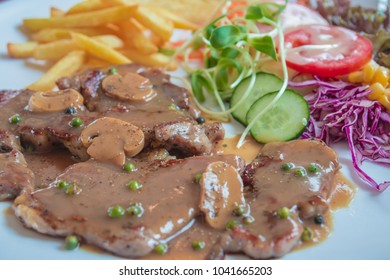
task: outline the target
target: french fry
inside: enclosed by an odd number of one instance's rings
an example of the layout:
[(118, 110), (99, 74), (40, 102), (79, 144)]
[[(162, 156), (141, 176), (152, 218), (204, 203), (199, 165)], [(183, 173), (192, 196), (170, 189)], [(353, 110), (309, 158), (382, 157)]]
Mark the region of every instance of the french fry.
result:
[(98, 35), (100, 36), (96, 36), (92, 37), (93, 39), (106, 45), (114, 49), (124, 48), (124, 42), (118, 37), (114, 35)]
[(65, 13), (69, 15), (72, 14), (82, 13), (99, 10), (107, 8), (116, 6), (120, 6), (132, 4), (136, 4), (134, 2), (132, 3), (125, 3), (124, 1), (120, 0), (105, 0), (107, 1), (101, 0), (89, 0), (87, 1), (83, 1), (76, 4), (69, 9), (69, 10)]
[[(71, 51), (76, 50), (82, 50), (82, 47), (77, 44), (73, 39), (65, 39), (61, 40), (55, 41), (49, 43), (37, 45), (32, 54), (34, 58), (40, 60), (57, 60), (61, 58)], [(92, 38), (107, 46), (111, 48), (119, 48), (123, 47), (124, 43), (121, 39), (114, 35), (102, 35), (93, 37)]]
[(159, 15), (163, 17), (167, 20), (169, 20), (173, 22), (174, 27), (181, 29), (191, 30), (195, 30), (199, 28), (197, 25), (167, 10), (161, 7), (155, 6), (150, 6), (152, 5), (148, 6), (147, 7), (155, 12)]
[(38, 31), (45, 28), (56, 28), (87, 27), (91, 27), (102, 26), (106, 24), (121, 21), (129, 18), (134, 15), (137, 9), (136, 5), (131, 6), (122, 6), (116, 7), (95, 11), (77, 14), (70, 15), (66, 15), (61, 17), (55, 18), (32, 18), (24, 19), (23, 25), (31, 31)]
[(130, 20), (123, 21), (117, 24), (120, 28), (122, 36), (126, 41), (129, 45), (136, 49), (140, 52), (144, 54), (150, 54), (158, 52), (158, 47), (148, 38), (144, 35), (143, 31), (143, 27), (139, 25), (139, 23), (134, 19), (128, 19)]
[(168, 20), (167, 20), (148, 8), (140, 6), (136, 11), (134, 14), (135, 19), (147, 28), (148, 28), (156, 35), (160, 37), (165, 41), (169, 41), (169, 40), (173, 33), (173, 25), (172, 21)]
[(102, 2), (106, 4), (114, 6), (129, 5), (134, 5), (139, 4), (140, 1), (138, 0), (99, 0)]
[(65, 12), (58, 8), (54, 7), (50, 7), (50, 16), (55, 18), (57, 17), (61, 17), (65, 15)]
[(27, 88), (32, 90), (41, 91), (45, 91), (53, 89), (55, 87), (55, 83), (60, 77), (73, 75), (75, 73), (80, 69), (84, 62), (85, 58), (85, 51), (73, 51), (69, 53), (55, 64), (44, 74), (36, 81), (28, 86)]
[(33, 57), (36, 59), (41, 60), (57, 60), (63, 57), (68, 53), (75, 50), (80, 50), (81, 48), (71, 39), (64, 39), (62, 40), (54, 41), (49, 43), (43, 44), (38, 45), (35, 49), (33, 53)]
[(99, 0), (89, 0), (87, 1), (82, 1), (77, 3), (70, 8), (66, 13), (67, 15), (81, 13), (99, 10), (102, 9), (109, 7), (111, 7), (109, 5)]
[(123, 54), (134, 62), (143, 65), (147, 66), (162, 67), (166, 67), (170, 70), (174, 70), (177, 66), (175, 62), (171, 61), (171, 58), (167, 56), (160, 53), (156, 53), (149, 55), (145, 55), (134, 49), (127, 49), (122, 51)]
[(102, 60), (94, 57), (88, 57), (88, 58), (80, 70), (80, 71), (89, 69), (98, 68), (105, 68), (111, 66), (111, 63)]
[(72, 33), (72, 37), (75, 42), (82, 48), (87, 52), (95, 56), (96, 57), (114, 64), (126, 64), (132, 62), (128, 58), (112, 48), (100, 42), (82, 34), (78, 33)]
[(17, 43), (8, 43), (7, 46), (8, 53), (11, 57), (16, 58), (28, 58), (33, 56), (34, 51), (38, 45), (36, 42), (30, 41), (29, 42)]
[(51, 28), (43, 29), (36, 33), (32, 34), (32, 39), (37, 42), (44, 43), (55, 41), (62, 39), (70, 39), (71, 37), (70, 33), (73, 32), (81, 33), (88, 36), (94, 36), (113, 33), (114, 32), (112, 29), (105, 27), (91, 27), (89, 28)]

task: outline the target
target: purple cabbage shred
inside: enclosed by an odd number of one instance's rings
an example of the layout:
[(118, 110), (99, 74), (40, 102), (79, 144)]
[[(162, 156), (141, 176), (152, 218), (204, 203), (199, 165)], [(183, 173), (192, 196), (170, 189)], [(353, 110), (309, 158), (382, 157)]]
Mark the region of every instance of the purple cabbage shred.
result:
[(289, 86), (294, 88), (315, 87), (310, 94), (305, 95), (305, 98), (308, 102), (310, 109), (311, 116), (307, 127), (301, 138), (317, 138), (322, 140), (329, 145), (343, 140), (347, 140), (351, 154), (353, 166), (359, 177), (369, 185), (379, 191), (383, 191), (390, 185), (390, 181), (378, 183), (364, 171), (361, 167), (364, 161), (367, 160), (386, 165), (390, 165), (390, 115), (386, 110), (379, 102), (368, 100), (365, 96), (371, 92), (368, 86), (363, 86), (338, 80), (324, 80), (314, 76), (314, 79), (303, 82), (290, 82)]

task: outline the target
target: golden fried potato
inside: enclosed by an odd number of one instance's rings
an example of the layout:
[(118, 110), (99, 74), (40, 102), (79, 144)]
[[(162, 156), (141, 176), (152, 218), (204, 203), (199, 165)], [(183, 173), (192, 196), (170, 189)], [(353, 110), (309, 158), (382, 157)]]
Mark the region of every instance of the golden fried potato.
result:
[(172, 62), (171, 57), (165, 55), (160, 53), (156, 53), (148, 55), (143, 54), (138, 51), (134, 49), (127, 49), (122, 51), (123, 54), (134, 62), (142, 65), (149, 66), (166, 67), (170, 70), (173, 70), (177, 68), (177, 64), (173, 61)]
[(130, 19), (125, 21), (118, 23), (119, 28), (120, 27), (122, 38), (124, 38), (127, 44), (136, 49), (140, 52), (144, 54), (150, 54), (158, 52), (158, 48), (144, 33), (144, 28), (134, 19)]
[(134, 15), (137, 9), (137, 6), (124, 6), (116, 7), (95, 11), (77, 14), (70, 15), (66, 15), (61, 17), (49, 18), (32, 18), (24, 19), (23, 24), (25, 27), (31, 31), (38, 31), (45, 28), (85, 27), (89, 27), (104, 26), (105, 24), (118, 22), (129, 18)]
[(61, 17), (65, 15), (65, 12), (60, 9), (55, 7), (51, 7), (50, 10), (50, 16), (55, 18), (57, 17)]
[[(40, 44), (34, 49), (33, 54), (33, 58), (40, 60), (57, 60), (61, 58), (71, 51), (76, 50), (81, 50), (84, 48), (78, 44), (75, 40), (71, 39), (62, 39), (64, 40), (59, 40), (51, 42), (44, 44)], [(123, 41), (115, 35), (100, 35), (91, 38), (111, 48), (122, 48), (124, 45)]]
[(55, 86), (55, 82), (60, 78), (64, 76), (69, 76), (75, 74), (82, 66), (84, 62), (85, 58), (85, 51), (73, 51), (69, 53), (55, 64), (44, 74), (36, 81), (27, 87), (29, 89), (39, 91), (45, 91), (53, 89)]
[(32, 34), (32, 39), (40, 43), (45, 43), (55, 41), (62, 39), (71, 39), (71, 32), (75, 32), (83, 34), (89, 36), (95, 36), (99, 35), (110, 34), (114, 32), (112, 29), (104, 26), (100, 27), (78, 28), (49, 28), (43, 29), (36, 33)]
[(7, 46), (8, 53), (11, 57), (16, 58), (28, 58), (33, 56), (34, 51), (38, 45), (36, 42), (30, 41), (29, 42), (17, 43), (8, 43)]
[(132, 63), (128, 58), (112, 48), (100, 42), (82, 34), (78, 33), (72, 33), (72, 37), (75, 42), (82, 48), (87, 52), (91, 54), (96, 57), (114, 64), (121, 64)]
[(163, 17), (159, 16), (158, 14), (151, 10), (145, 7), (140, 6), (136, 11), (134, 14), (135, 19), (139, 22), (144, 26), (149, 29), (156, 35), (160, 37), (166, 41), (170, 41), (169, 40), (173, 33), (173, 24), (171, 21), (167, 20)]
[(191, 30), (196, 30), (199, 26), (187, 20), (183, 17), (177, 15), (171, 12), (164, 8), (157, 6), (148, 5), (147, 7), (161, 16), (168, 20), (172, 21), (175, 28)]
[(200, 25), (204, 24), (217, 10), (220, 7), (225, 3), (225, 0), (157, 0), (133, 0), (140, 5), (151, 5), (155, 6), (160, 7), (191, 22)]

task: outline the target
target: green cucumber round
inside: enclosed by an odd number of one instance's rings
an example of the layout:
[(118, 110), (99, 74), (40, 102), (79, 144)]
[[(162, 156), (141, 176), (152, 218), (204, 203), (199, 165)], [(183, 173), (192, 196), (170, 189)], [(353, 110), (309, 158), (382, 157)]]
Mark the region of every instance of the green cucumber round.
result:
[[(246, 99), (232, 114), (235, 119), (244, 125), (247, 125), (246, 118), (247, 113), (250, 108), (255, 101), (266, 94), (279, 90), (282, 87), (283, 81), (276, 76), (272, 74), (263, 72), (257, 72), (256, 75), (256, 80), (252, 90), (249, 95)], [(230, 103), (231, 108), (237, 104), (242, 98), (245, 92), (249, 85), (251, 77), (248, 77), (242, 81), (235, 89), (232, 95)]]
[[(286, 141), (298, 138), (302, 134), (308, 123), (310, 115), (309, 107), (307, 101), (299, 94), (291, 90), (286, 90), (274, 106), (257, 119), (251, 129), (251, 135), (256, 141), (261, 143), (278, 142)], [(265, 95), (257, 100), (250, 108), (247, 114), (246, 120), (248, 124), (274, 100), (278, 92), (274, 92)]]

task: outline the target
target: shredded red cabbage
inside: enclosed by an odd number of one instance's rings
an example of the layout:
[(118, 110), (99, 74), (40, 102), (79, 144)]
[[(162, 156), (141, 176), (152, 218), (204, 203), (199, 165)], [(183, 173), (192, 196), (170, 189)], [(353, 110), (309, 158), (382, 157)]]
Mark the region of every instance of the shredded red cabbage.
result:
[(368, 160), (386, 165), (390, 165), (390, 115), (379, 102), (368, 100), (365, 96), (371, 92), (368, 86), (364, 86), (353, 84), (338, 80), (324, 80), (317, 77), (312, 80), (301, 82), (290, 82), (288, 86), (297, 88), (308, 87), (315, 87), (310, 94), (304, 95), (310, 107), (311, 116), (307, 128), (301, 137), (304, 138), (318, 138), (329, 144), (341, 141), (347, 139), (351, 153), (353, 166), (361, 179), (374, 188), (379, 191), (383, 191), (390, 185), (389, 181), (378, 184), (374, 179), (360, 168), (364, 160)]

